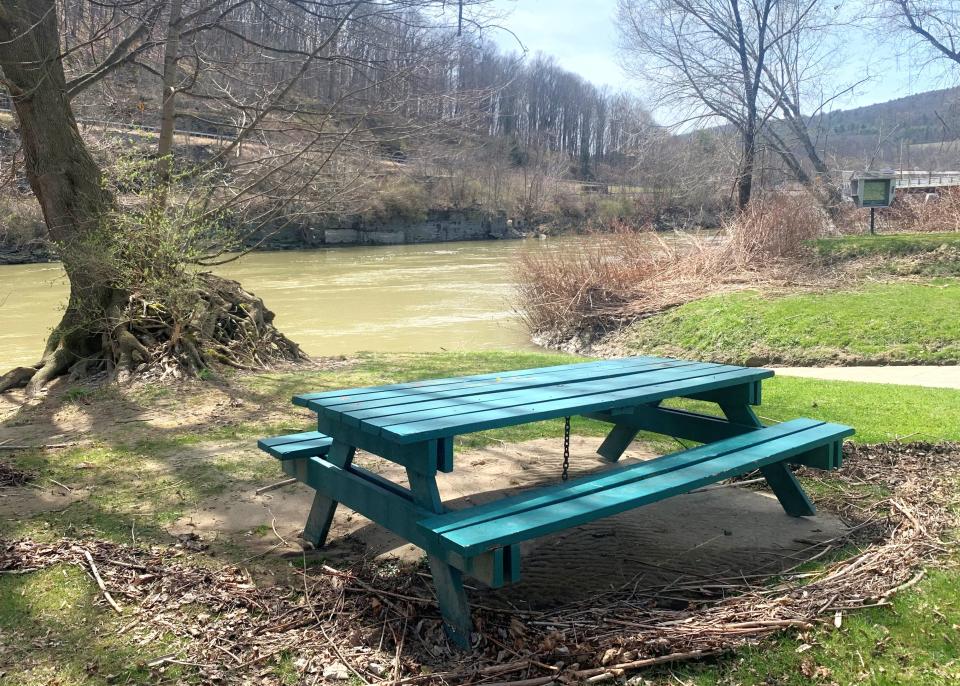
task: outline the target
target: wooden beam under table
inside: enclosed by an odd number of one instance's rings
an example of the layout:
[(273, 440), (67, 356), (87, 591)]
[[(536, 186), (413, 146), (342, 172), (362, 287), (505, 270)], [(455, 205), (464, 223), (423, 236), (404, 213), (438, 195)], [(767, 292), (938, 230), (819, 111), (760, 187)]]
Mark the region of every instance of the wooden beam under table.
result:
[(415, 504), (410, 490), (354, 465), (345, 469), (317, 457), (284, 461), (282, 465), (284, 472), (316, 490), (320, 494), (333, 498), (420, 548), (430, 555), (438, 557), (448, 564), (491, 587), (496, 588), (519, 580), (519, 549), (515, 546), (494, 550), (474, 557), (466, 558), (444, 549), (417, 527), (417, 522), (430, 517), (433, 513)]

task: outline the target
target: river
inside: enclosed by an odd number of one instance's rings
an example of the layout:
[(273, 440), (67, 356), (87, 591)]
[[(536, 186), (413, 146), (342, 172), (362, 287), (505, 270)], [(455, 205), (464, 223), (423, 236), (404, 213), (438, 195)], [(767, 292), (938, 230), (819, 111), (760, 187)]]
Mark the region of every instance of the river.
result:
[[(215, 271), (240, 281), (276, 312), (278, 327), (312, 355), (336, 355), (367, 351), (387, 352), (534, 348), (514, 309), (511, 267), (522, 250), (559, 250), (568, 239), (528, 240), (333, 248), (319, 250), (251, 253)], [(68, 293), (67, 282), (59, 264), (43, 264), (0, 266), (0, 370), (36, 362), (49, 332), (58, 321)]]

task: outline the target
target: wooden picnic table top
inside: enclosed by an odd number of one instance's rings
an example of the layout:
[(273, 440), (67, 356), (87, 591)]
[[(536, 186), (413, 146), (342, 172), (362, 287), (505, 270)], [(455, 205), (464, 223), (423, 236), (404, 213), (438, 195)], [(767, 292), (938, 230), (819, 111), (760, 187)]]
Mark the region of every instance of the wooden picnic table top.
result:
[(295, 404), (309, 408), (325, 419), (326, 426), (341, 424), (396, 444), (408, 444), (560, 417), (627, 408), (675, 397), (686, 396), (752, 383), (773, 376), (773, 370), (654, 357), (635, 357), (485, 374), (298, 395), (293, 400)]

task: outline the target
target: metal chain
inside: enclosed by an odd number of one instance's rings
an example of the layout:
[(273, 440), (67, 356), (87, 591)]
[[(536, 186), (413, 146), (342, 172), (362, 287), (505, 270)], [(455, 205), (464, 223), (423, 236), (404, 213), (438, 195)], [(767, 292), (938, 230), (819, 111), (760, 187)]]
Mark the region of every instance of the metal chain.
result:
[(563, 482), (568, 480), (570, 449), (570, 417), (565, 417), (564, 432), (563, 457), (562, 471), (561, 478)]

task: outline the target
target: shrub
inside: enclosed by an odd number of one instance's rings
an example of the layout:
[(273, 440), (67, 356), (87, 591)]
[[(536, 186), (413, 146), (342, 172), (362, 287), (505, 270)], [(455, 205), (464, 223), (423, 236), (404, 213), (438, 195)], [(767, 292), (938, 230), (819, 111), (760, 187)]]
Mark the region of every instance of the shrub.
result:
[(557, 343), (610, 330), (630, 320), (647, 316), (709, 293), (789, 272), (808, 251), (807, 242), (823, 233), (829, 223), (824, 214), (808, 197), (775, 194), (757, 198), (748, 209), (728, 221), (722, 230), (705, 238), (696, 234), (673, 234), (672, 241), (646, 227), (637, 231), (618, 221), (611, 233), (594, 233), (593, 240), (561, 250), (539, 250), (523, 252), (516, 266), (519, 309), (530, 331)]
[(922, 232), (960, 231), (960, 188), (943, 188), (939, 194), (929, 194), (901, 193), (897, 195), (892, 207), (883, 214), (884, 225), (891, 225), (900, 231)]
[(810, 240), (817, 238), (825, 233), (829, 223), (824, 211), (806, 194), (790, 195), (782, 193), (774, 193), (755, 198), (745, 211), (741, 212), (724, 224), (723, 231), (728, 237), (726, 250), (721, 251), (724, 259), (731, 259), (739, 266), (749, 266), (759, 260), (797, 257), (806, 252)]
[(363, 218), (369, 221), (384, 223), (394, 221), (420, 222), (426, 219), (430, 203), (429, 194), (424, 186), (413, 181), (404, 180), (385, 184), (374, 193), (367, 208), (362, 214)]
[(34, 196), (29, 195), (0, 198), (0, 245), (15, 249), (23, 248), (33, 242), (42, 240), (46, 237), (47, 233), (41, 210)]

